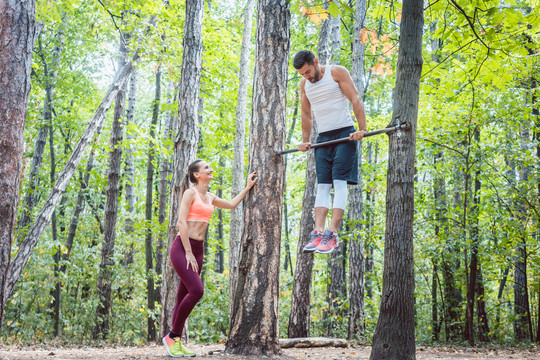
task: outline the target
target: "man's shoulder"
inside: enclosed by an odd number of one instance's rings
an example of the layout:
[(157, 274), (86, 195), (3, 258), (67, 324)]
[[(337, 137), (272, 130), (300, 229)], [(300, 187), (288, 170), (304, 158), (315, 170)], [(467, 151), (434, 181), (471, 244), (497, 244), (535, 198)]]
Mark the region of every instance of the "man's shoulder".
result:
[(338, 77), (345, 76), (350, 76), (348, 69), (340, 65), (333, 65), (331, 69), (331, 73), (333, 77), (340, 76)]

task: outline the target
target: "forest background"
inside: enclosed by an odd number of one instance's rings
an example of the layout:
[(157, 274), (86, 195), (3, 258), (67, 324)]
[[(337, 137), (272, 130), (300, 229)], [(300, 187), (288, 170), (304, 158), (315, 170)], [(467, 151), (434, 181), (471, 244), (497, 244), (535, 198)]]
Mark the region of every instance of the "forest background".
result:
[[(160, 287), (164, 264), (172, 159), (178, 110), (177, 90), (182, 59), (185, 4), (180, 1), (38, 1), (35, 6), (39, 30), (35, 43), (25, 136), (25, 150), (19, 210), (12, 258), (81, 136), (122, 63), (121, 36), (141, 52), (127, 90), (123, 138), (111, 147), (114, 113), (109, 110), (103, 129), (90, 146), (7, 301), (0, 334), (3, 343), (46, 341), (54, 337), (87, 339), (104, 338), (112, 342), (138, 344), (157, 338), (161, 308)], [(415, 189), (415, 298), (416, 340), (421, 343), (458, 343), (467, 338), (467, 319), (474, 319), (474, 340), (515, 345), (540, 341), (540, 120), (538, 116), (539, 24), (538, 1), (496, 1), (434, 0), (425, 4), (424, 48), (418, 126)], [(362, 147), (362, 222), (344, 225), (342, 250), (332, 256), (314, 256), (310, 325), (310, 336), (352, 337), (370, 343), (377, 319), (382, 286), (387, 155), (388, 146), (385, 134), (365, 140)], [(211, 191), (226, 199), (231, 197), (240, 58), (246, 3), (232, 0), (204, 3), (202, 71), (199, 111), (200, 138), (196, 156), (209, 162), (215, 172)], [(359, 89), (366, 107), (369, 131), (390, 124), (401, 12), (399, 1), (368, 1), (360, 39), (364, 47), (363, 89)], [(205, 246), (205, 294), (188, 321), (191, 338), (201, 342), (219, 342), (227, 339), (229, 322), (229, 264), (230, 211), (219, 211), (212, 217)], [(354, 1), (308, 2), (291, 1), (290, 57), (305, 47), (317, 53), (324, 24), (332, 21), (329, 62), (350, 68), (355, 21)], [(306, 176), (306, 155), (288, 155), (284, 209), (282, 235), (279, 311), (280, 336), (287, 338)], [(100, 265), (107, 218), (105, 214), (110, 152), (121, 148), (114, 249), (107, 260), (112, 264), (110, 313), (99, 315)], [(364, 240), (365, 318), (362, 333), (349, 334), (348, 237), (359, 236)], [(289, 65), (287, 108), (287, 143), (290, 148), (301, 141), (297, 72)], [(472, 263), (476, 273), (474, 316), (466, 316)], [(254, 45), (249, 60), (247, 109), (249, 114), (253, 77)], [(256, 21), (254, 17), (251, 41), (255, 42)], [(106, 317), (107, 327), (95, 327)], [(335, 287), (346, 289), (336, 297)], [(249, 135), (249, 120), (244, 127)]]

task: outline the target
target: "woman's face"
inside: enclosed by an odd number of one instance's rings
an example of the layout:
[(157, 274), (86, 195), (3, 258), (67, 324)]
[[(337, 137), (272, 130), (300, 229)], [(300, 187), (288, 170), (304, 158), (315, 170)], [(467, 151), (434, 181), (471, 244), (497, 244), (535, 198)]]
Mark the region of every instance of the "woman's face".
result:
[(199, 166), (199, 170), (195, 174), (199, 181), (209, 181), (213, 179), (213, 170), (210, 166), (209, 164), (204, 161), (202, 161)]

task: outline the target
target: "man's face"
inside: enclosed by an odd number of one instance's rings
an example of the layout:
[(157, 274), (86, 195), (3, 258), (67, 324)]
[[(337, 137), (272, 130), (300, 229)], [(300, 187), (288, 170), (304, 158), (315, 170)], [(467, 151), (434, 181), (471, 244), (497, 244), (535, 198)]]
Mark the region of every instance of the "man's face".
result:
[(297, 70), (299, 74), (312, 83), (314, 83), (320, 80), (320, 73), (318, 65), (318, 59), (315, 59), (314, 63), (313, 65), (307, 64), (303, 64), (305, 65), (301, 68)]

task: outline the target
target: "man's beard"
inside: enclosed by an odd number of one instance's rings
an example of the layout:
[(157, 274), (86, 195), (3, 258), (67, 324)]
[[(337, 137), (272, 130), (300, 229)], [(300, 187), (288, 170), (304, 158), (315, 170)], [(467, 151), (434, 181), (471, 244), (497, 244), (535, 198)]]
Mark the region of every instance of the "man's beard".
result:
[(313, 83), (315, 83), (319, 81), (320, 79), (320, 72), (317, 66), (315, 69), (315, 73), (313, 79), (314, 79)]

